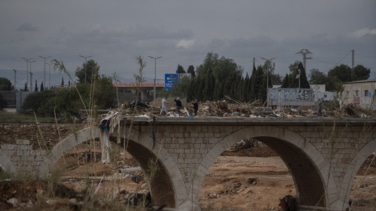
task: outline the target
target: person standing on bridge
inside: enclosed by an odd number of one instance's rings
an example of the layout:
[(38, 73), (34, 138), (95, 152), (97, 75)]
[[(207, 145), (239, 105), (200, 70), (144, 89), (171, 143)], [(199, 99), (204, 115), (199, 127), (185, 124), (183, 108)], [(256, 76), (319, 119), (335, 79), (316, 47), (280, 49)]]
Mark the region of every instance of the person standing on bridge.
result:
[(180, 115), (180, 109), (182, 108), (182, 104), (179, 97), (176, 97), (174, 100), (176, 104), (176, 112), (178, 115), (179, 117)]
[(164, 114), (163, 115), (167, 114), (168, 110), (167, 105), (168, 103), (165, 97), (164, 97), (161, 102), (162, 103), (160, 113), (160, 115)]
[(198, 102), (199, 101), (195, 100), (192, 102), (193, 108), (193, 112), (195, 116), (197, 116), (198, 106)]
[(317, 103), (318, 109), (317, 114), (318, 116), (322, 116), (322, 102), (320, 98), (318, 100), (318, 105)]

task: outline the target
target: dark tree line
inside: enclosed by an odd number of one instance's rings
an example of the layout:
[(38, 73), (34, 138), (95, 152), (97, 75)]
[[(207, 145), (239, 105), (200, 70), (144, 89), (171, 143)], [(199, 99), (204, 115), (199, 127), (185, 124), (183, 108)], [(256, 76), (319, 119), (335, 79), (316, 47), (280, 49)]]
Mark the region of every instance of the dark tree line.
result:
[[(274, 74), (274, 66), (270, 61), (266, 61), (263, 66), (253, 66), (251, 76), (247, 72), (243, 78), (243, 68), (239, 66), (232, 60), (224, 57), (220, 57), (216, 54), (212, 53), (208, 53), (203, 63), (197, 67), (195, 77), (191, 77), (188, 83), (184, 79), (184, 87), (178, 84), (173, 87), (177, 86), (177, 90), (189, 99), (196, 99), (201, 101), (212, 100), (221, 100), (226, 98), (227, 96), (235, 100), (246, 102), (251, 102), (258, 100), (265, 103), (267, 96), (267, 87), (270, 88), (274, 85), (281, 85), (282, 88), (310, 88), (310, 84), (326, 84), (326, 91), (342, 91), (342, 83), (352, 81), (369, 79), (370, 70), (360, 65), (356, 65), (353, 69), (345, 65), (337, 66), (329, 71), (327, 75), (317, 70), (313, 70), (311, 74), (311, 80), (308, 82), (306, 71), (303, 65), (300, 61), (296, 61), (289, 66), (289, 73), (284, 76), (283, 81), (278, 74)], [(177, 73), (185, 73), (184, 68), (179, 65), (177, 69)]]
[[(279, 76), (275, 76), (268, 65), (253, 67), (251, 77), (247, 72), (244, 78), (243, 75), (243, 68), (239, 66), (232, 60), (224, 57), (220, 57), (216, 54), (208, 53), (203, 63), (197, 69), (196, 76), (191, 79), (187, 95), (188, 99), (197, 99), (201, 101), (212, 100), (218, 100), (225, 99), (227, 96), (235, 100), (246, 102), (251, 102), (257, 100), (266, 101), (266, 86), (272, 87), (272, 79), (276, 77), (278, 81)], [(269, 72), (269, 78), (265, 74)], [(267, 78), (269, 81), (267, 84)]]

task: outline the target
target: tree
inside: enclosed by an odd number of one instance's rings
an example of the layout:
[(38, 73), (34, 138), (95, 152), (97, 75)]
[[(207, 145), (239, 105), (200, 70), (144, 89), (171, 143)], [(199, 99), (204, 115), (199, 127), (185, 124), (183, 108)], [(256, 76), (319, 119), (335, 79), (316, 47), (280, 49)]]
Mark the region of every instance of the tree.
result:
[(355, 66), (353, 69), (346, 65), (342, 64), (340, 65), (335, 67), (328, 72), (328, 77), (333, 78), (335, 78), (342, 82), (347, 82), (361, 80), (365, 80), (369, 78), (370, 74), (370, 69), (368, 68), (363, 67), (365, 66), (359, 65)]
[(41, 92), (44, 91), (44, 86), (43, 82), (41, 82), (40, 89)]
[(322, 72), (317, 69), (312, 69), (310, 75), (310, 83), (313, 84), (326, 84), (328, 80), (328, 78), (326, 74)]
[(35, 86), (34, 91), (37, 92), (38, 92), (38, 87), (37, 80), (35, 80)]
[(356, 66), (355, 66), (353, 71), (354, 73), (352, 77), (351, 76), (352, 81), (363, 80), (367, 80), (369, 78), (370, 74), (370, 69), (368, 68), (366, 68), (362, 65), (358, 65)]
[(183, 67), (179, 64), (177, 68), (176, 73), (181, 74), (186, 73), (186, 72)]
[(328, 76), (330, 78), (332, 78), (337, 79), (342, 82), (350, 82), (351, 80), (351, 68), (349, 66), (342, 64), (339, 66), (337, 66), (330, 70), (329, 69)]
[(0, 93), (0, 110), (4, 110), (2, 109), (5, 108), (7, 106), (7, 102), (4, 100), (2, 95)]
[(274, 85), (281, 85), (282, 83), (282, 78), (279, 74), (271, 73), (270, 72), (269, 78), (270, 76), (271, 86)]
[(83, 84), (89, 83), (89, 84), (98, 79), (99, 77), (99, 71), (100, 67), (93, 59), (89, 60), (85, 63), (85, 61), (82, 66), (83, 67), (78, 67), (75, 72), (75, 75), (78, 79), (78, 83), (85, 83)]
[(146, 62), (142, 56), (138, 56), (136, 59), (139, 66), (138, 74), (135, 74), (134, 77), (137, 85), (136, 90), (136, 103), (144, 99), (141, 99), (141, 86), (144, 81), (145, 83), (145, 80), (143, 74), (143, 70), (146, 66)]
[(190, 65), (188, 68), (187, 73), (190, 73), (191, 75), (191, 77), (195, 77), (195, 69), (193, 65)]
[(234, 93), (235, 87), (237, 87), (238, 79), (242, 77), (242, 68), (236, 64), (233, 60), (222, 57), (221, 58), (216, 54), (212, 53), (208, 53), (204, 60), (203, 64), (199, 65), (196, 72), (196, 77), (192, 78), (193, 82), (188, 91), (190, 94), (188, 97), (192, 99), (198, 99), (202, 101), (209, 100), (219, 100), (228, 95), (235, 98)]
[(289, 66), (290, 72), (290, 74), (286, 75), (284, 79), (283, 80), (282, 88), (310, 88), (310, 86), (308, 82), (305, 70), (302, 63), (298, 61), (297, 61)]
[(49, 116), (53, 117), (54, 115), (55, 102), (56, 98), (57, 92), (53, 91), (46, 91), (42, 92), (34, 92), (30, 94), (26, 97), (23, 106), (22, 104), (23, 110), (31, 110), (40, 116)]
[(12, 89), (12, 84), (10, 80), (9, 79), (0, 77), (0, 91), (11, 91)]
[[(66, 88), (67, 89), (61, 89), (56, 97), (55, 103), (56, 111), (62, 116), (74, 116), (79, 114), (80, 109), (84, 109), (88, 108), (93, 110), (98, 109), (105, 109), (110, 108), (114, 106), (115, 92), (114, 88), (112, 84), (112, 80), (110, 77), (95, 75), (91, 77), (92, 80), (90, 84), (79, 83), (75, 86)], [(68, 75), (69, 79), (72, 80), (72, 78), (69, 72), (65, 67), (63, 63), (53, 59), (54, 64), (54, 68)], [(64, 80), (62, 79), (62, 85)]]
[(178, 83), (174, 84), (170, 91), (170, 94), (173, 96), (180, 96), (182, 98), (186, 97), (188, 92), (188, 90), (190, 86), (191, 79), (189, 77), (185, 76), (183, 76), (179, 81)]
[(27, 81), (26, 83), (25, 81), (24, 90), (22, 91), (28, 91)]

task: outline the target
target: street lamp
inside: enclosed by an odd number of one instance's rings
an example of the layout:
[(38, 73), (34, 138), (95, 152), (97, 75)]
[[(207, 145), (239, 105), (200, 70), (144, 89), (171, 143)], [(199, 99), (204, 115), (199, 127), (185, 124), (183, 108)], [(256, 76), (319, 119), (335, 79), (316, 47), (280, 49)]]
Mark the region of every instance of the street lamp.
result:
[(50, 58), (50, 56), (46, 57), (40, 56), (38, 56), (44, 60), (43, 65), (44, 63), (44, 76), (43, 85), (46, 86), (46, 80), (45, 82), (46, 78), (46, 74), (45, 76), (46, 72), (46, 66), (45, 68), (46, 60), (46, 59)]
[(88, 56), (78, 55), (81, 57), (85, 59), (85, 65), (84, 69), (85, 77), (85, 85), (86, 83), (86, 73), (87, 59), (88, 58), (92, 57), (93, 56)]
[(32, 70), (31, 67), (31, 63), (33, 63), (37, 61), (35, 60), (31, 60), (33, 61), (29, 61), (30, 65), (30, 72), (29, 70), (30, 76), (30, 92), (32, 89), (32, 74), (33, 74), (31, 70)]
[[(28, 80), (28, 76), (29, 72), (28, 74), (29, 62), (34, 58), (21, 58), (26, 61), (27, 65), (26, 72), (27, 77), (26, 80), (26, 85), (27, 87)], [(26, 89), (25, 91), (27, 91)]]
[(156, 94), (156, 60), (162, 58), (161, 56), (157, 57), (148, 56), (149, 58), (154, 59), (155, 63), (155, 70), (154, 83), (154, 87), (153, 91), (154, 92), (153, 95), (154, 93), (153, 101), (154, 99), (153, 103), (155, 108)]
[(51, 64), (55, 64), (53, 63), (55, 62), (51, 61), (47, 63), (49, 66), (49, 83), (48, 88), (51, 88), (51, 83), (50, 85), (51, 79)]
[(267, 68), (267, 74), (266, 72), (267, 77), (267, 81), (266, 90), (267, 94), (266, 92), (267, 96), (267, 108), (269, 105), (269, 98), (268, 93), (269, 85), (268, 81), (269, 83), (268, 77), (269, 79), (269, 74), (271, 67), (271, 61), (275, 59), (275, 58), (268, 59), (261, 57), (259, 57), (263, 60), (266, 60), (264, 61), (269, 63), (269, 64)]

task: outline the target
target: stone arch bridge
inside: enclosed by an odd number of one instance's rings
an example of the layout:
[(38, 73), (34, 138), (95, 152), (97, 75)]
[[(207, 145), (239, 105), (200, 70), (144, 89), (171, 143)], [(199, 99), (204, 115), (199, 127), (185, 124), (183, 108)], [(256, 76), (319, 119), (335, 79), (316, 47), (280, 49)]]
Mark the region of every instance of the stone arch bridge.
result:
[[(175, 210), (200, 210), (198, 198), (202, 183), (208, 170), (222, 152), (242, 139), (251, 138), (262, 142), (272, 148), (281, 158), (289, 169), (294, 181), (300, 210), (320, 210), (337, 211), (345, 209), (353, 179), (363, 163), (376, 149), (376, 119), (331, 119), (327, 118), (281, 119), (222, 118), (198, 118), (190, 119), (160, 117), (156, 119), (136, 118), (124, 119), (119, 127), (119, 140), (121, 145), (127, 145), (127, 150), (140, 164), (147, 175), (153, 175), (150, 186), (154, 204), (159, 205), (165, 204)], [(49, 170), (61, 156), (75, 146), (90, 139), (99, 137), (100, 133), (98, 128), (85, 128), (71, 135), (60, 142), (49, 152), (40, 152), (37, 160), (43, 164), (38, 168), (40, 176), (47, 176)], [(0, 148), (0, 162), (6, 170), (12, 172), (19, 171), (10, 155), (10, 150)]]

